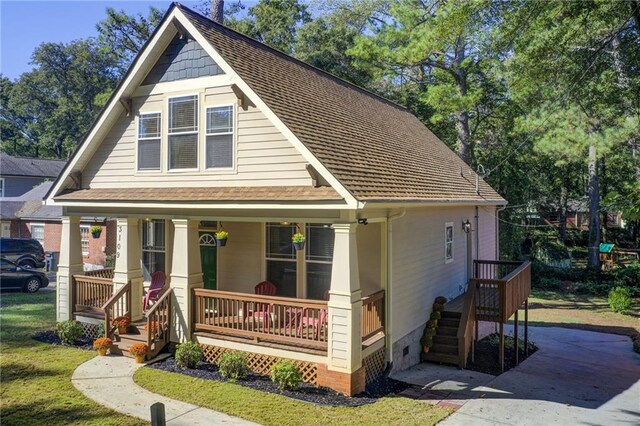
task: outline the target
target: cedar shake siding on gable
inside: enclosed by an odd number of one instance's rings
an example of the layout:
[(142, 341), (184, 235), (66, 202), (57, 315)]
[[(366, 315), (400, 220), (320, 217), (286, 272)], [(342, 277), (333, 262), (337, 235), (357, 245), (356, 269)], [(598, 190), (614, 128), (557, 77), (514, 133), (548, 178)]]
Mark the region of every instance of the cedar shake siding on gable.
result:
[[(148, 187), (153, 188), (165, 187), (234, 186), (240, 187), (271, 186), (311, 186), (312, 180), (306, 169), (307, 162), (297, 150), (265, 116), (260, 110), (252, 106), (246, 108), (236, 107), (237, 120), (236, 137), (237, 170), (215, 172), (199, 171), (172, 173), (146, 172), (140, 173), (136, 171), (137, 122), (134, 117), (128, 117), (123, 113), (101, 144), (83, 172), (83, 188), (94, 188)], [(235, 104), (237, 97), (229, 86), (206, 88), (200, 99), (200, 161), (204, 154), (204, 109), (208, 106)], [(163, 111), (162, 119), (163, 123), (162, 162), (166, 163), (167, 150), (165, 129), (166, 113), (166, 96), (173, 96), (168, 93), (133, 98), (134, 116), (142, 112)]]
[(222, 70), (217, 65), (198, 43), (193, 40), (176, 35), (145, 79), (141, 85), (146, 85), (187, 79), (222, 74)]

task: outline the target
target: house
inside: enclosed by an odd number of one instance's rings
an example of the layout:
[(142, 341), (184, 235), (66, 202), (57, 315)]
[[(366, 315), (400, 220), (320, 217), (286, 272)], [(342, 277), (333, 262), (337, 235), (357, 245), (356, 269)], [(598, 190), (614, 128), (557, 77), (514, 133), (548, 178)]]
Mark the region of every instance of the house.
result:
[(18, 198), (30, 191), (40, 183), (57, 178), (66, 161), (12, 156), (4, 152), (0, 152), (0, 199), (2, 206), (0, 226), (2, 237), (14, 236), (19, 233), (18, 223), (14, 213), (22, 206), (22, 200)]
[[(395, 371), (420, 362), (420, 338), (436, 295), (454, 298), (464, 293), (473, 273), (473, 260), (497, 261), (496, 209), (507, 202), (406, 109), (277, 51), (174, 3), (133, 63), (103, 111), (47, 195), (46, 204), (64, 208), (57, 306), (57, 320), (74, 318), (89, 324), (104, 321), (108, 334), (113, 334), (112, 318), (126, 313), (131, 316), (141, 334), (116, 336), (118, 351), (137, 339), (148, 342), (152, 356), (167, 344), (193, 340), (202, 345), (207, 359), (214, 362), (226, 349), (247, 352), (251, 369), (263, 373), (280, 358), (294, 359), (306, 380), (353, 395), (389, 366)], [(82, 216), (114, 217), (117, 221), (117, 251), (115, 269), (82, 273), (79, 223)], [(144, 289), (158, 270), (166, 275), (165, 292), (143, 312)], [(296, 250), (291, 238), (297, 232), (306, 237), (304, 250)], [(226, 244), (216, 240), (216, 231), (228, 231)]]

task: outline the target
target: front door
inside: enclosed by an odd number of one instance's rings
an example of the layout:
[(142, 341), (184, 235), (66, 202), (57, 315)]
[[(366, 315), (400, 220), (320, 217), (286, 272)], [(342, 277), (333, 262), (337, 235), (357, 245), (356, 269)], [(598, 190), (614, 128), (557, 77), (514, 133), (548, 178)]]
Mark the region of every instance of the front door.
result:
[(199, 241), (200, 245), (201, 265), (203, 274), (204, 288), (214, 290), (218, 287), (216, 286), (217, 274), (217, 252), (215, 244), (215, 238), (212, 232), (200, 232), (200, 236)]

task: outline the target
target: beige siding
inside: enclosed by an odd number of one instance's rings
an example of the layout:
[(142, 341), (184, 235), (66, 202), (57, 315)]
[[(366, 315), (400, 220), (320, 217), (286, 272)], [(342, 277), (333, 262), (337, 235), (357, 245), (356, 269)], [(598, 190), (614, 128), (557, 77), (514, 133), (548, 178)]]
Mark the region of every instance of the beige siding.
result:
[(488, 207), (480, 207), (479, 210), (479, 259), (488, 260), (494, 260), (497, 258), (496, 251), (496, 208), (492, 206)]
[[(412, 209), (407, 211), (405, 216), (392, 222), (391, 249), (392, 258), (391, 265), (392, 336), (393, 343), (425, 323), (430, 311), (435, 297), (442, 295), (451, 298), (460, 294), (466, 284), (466, 239), (461, 223), (467, 219), (473, 222), (475, 212), (473, 207), (451, 208)], [(444, 244), (445, 238), (445, 225), (448, 221), (454, 223), (454, 261), (446, 265)]]
[(358, 262), (361, 290), (363, 296), (367, 296), (381, 289), (381, 223), (372, 223), (367, 225), (359, 225), (357, 229), (357, 234)]
[[(200, 114), (199, 118), (200, 130), (199, 171), (181, 172), (166, 172), (167, 154), (167, 97), (186, 93), (153, 94), (134, 98), (133, 103), (134, 114), (129, 118), (123, 113), (105, 138), (83, 171), (83, 187), (92, 188), (127, 187), (268, 186), (311, 185), (311, 179), (305, 168), (307, 163), (299, 152), (265, 116), (257, 107), (250, 106), (245, 109), (236, 106), (237, 115), (236, 130), (236, 169), (228, 171), (204, 171), (204, 109), (208, 106), (222, 105), (236, 103), (236, 97), (229, 86), (221, 87), (201, 88), (200, 93)], [(136, 155), (137, 121), (135, 117), (141, 112), (162, 112), (162, 165), (164, 172), (136, 172)], [(192, 90), (189, 94), (198, 93)]]
[(255, 286), (262, 280), (262, 265), (264, 257), (264, 253), (262, 233), (263, 227), (261, 223), (224, 222), (224, 229), (229, 232), (229, 239), (225, 247), (218, 248), (218, 278), (217, 276), (218, 290), (248, 293), (253, 294)]

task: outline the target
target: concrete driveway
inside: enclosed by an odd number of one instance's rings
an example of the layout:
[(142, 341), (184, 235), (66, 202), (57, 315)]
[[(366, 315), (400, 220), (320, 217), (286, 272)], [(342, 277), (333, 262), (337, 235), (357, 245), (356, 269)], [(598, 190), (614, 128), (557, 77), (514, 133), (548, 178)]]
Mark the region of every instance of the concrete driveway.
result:
[[(457, 411), (440, 424), (445, 425), (569, 425), (578, 424), (585, 425), (640, 424), (640, 355), (633, 352), (630, 338), (623, 336), (559, 328), (530, 327), (530, 337), (540, 348), (535, 354), (515, 368), (496, 377), (490, 375), (431, 364), (421, 364), (409, 370), (396, 374), (394, 378), (418, 385), (413, 391), (415, 397), (426, 402), (455, 407)], [(416, 388), (422, 394), (416, 395)]]

